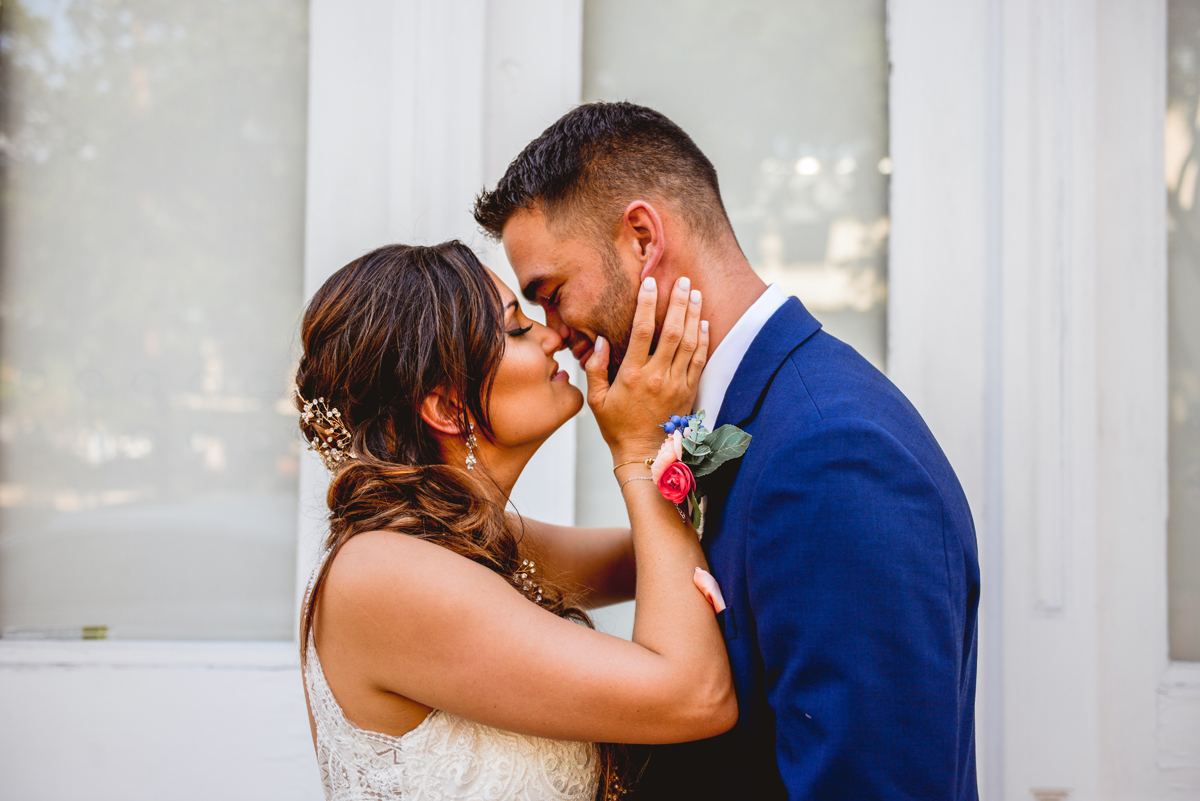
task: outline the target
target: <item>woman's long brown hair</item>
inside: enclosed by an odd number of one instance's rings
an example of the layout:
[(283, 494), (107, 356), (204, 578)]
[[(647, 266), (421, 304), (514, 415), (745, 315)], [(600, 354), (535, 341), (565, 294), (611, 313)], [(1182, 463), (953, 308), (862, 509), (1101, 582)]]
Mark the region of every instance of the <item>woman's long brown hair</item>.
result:
[[(519, 535), (497, 495), (487, 492), (463, 466), (444, 464), (438, 443), (420, 416), (425, 397), (437, 389), (460, 401), (460, 430), (466, 431), (472, 421), (483, 436), (492, 437), (486, 402), (505, 347), (504, 316), (500, 295), (484, 267), (466, 245), (453, 241), (430, 247), (386, 245), (353, 261), (332, 275), (310, 300), (301, 327), (303, 352), (296, 376), (297, 406), (320, 397), (339, 412), (350, 433), (349, 459), (337, 465), (328, 490), (329, 530), (325, 545), (329, 553), (318, 570), (303, 606), (300, 629), (301, 661), (305, 664), (317, 601), (330, 565), (345, 542), (361, 532), (383, 530), (431, 541), (496, 572), (521, 592), (517, 574), (524, 556)], [(541, 574), (541, 605), (556, 615), (591, 626), (591, 620), (566, 591)], [(600, 800), (619, 794), (624, 748), (602, 743)], [(301, 431), (310, 442), (326, 433), (301, 418)]]

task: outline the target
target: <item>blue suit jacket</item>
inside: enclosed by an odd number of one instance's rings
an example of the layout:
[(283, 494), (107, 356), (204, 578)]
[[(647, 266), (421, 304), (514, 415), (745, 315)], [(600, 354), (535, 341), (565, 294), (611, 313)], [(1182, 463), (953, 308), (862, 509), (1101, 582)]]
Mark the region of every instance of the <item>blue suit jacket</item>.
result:
[(824, 332), (799, 301), (791, 297), (759, 333), (735, 375), (715, 425), (734, 423), (754, 436), (746, 455), (704, 480), (709, 502), (704, 548), (729, 607), (721, 616), (741, 713), (733, 731), (709, 741), (654, 748), (637, 797), (672, 799), (829, 799), (863, 801), (878, 799), (977, 800), (973, 718), (979, 585), (976, 539), (967, 502), (950, 464), (915, 409), (896, 388), (853, 349)]

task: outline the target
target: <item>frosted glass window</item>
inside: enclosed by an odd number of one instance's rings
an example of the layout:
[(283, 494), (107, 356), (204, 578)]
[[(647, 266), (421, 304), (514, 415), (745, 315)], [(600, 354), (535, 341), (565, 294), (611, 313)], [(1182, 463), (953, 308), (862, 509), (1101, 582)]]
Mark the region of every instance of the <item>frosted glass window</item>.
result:
[(1200, 4), (1170, 0), (1169, 9), (1168, 92), (1165, 131), (1166, 180), (1168, 189), (1169, 297), (1169, 467), (1168, 570), (1171, 657), (1176, 660), (1200, 661), (1200, 310), (1200, 208), (1197, 204), (1197, 180), (1200, 162)]
[(294, 333), (301, 306), (307, 75), (308, 6), (300, 0), (186, 3), (164, 0), (5, 0), (0, 11), (0, 628), (5, 638), (286, 639), (292, 636), (297, 513), (297, 441), (294, 412), (287, 401)]
[[(886, 343), (887, 197), (890, 162), (887, 156), (887, 61), (884, 0), (757, 0), (751, 4), (720, 0), (584, 0), (583, 100), (633, 101), (660, 110), (686, 130), (716, 166), (726, 207), (743, 252), (762, 277), (801, 299), (829, 332), (849, 343), (882, 370), (885, 365)], [(587, 524), (623, 524), (623, 505), (610, 476), (603, 478), (609, 455), (592, 422), (580, 424), (577, 520)]]

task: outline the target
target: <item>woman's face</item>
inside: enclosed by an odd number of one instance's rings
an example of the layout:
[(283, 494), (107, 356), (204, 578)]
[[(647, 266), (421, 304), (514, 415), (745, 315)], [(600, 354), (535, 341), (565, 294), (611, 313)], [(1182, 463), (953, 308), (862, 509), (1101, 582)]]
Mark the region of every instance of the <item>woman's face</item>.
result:
[(563, 349), (562, 337), (545, 326), (526, 317), (515, 294), (489, 269), (489, 274), (499, 290), (504, 305), (505, 351), (496, 373), (488, 408), (488, 414), (498, 447), (513, 448), (540, 444), (565, 422), (581, 410), (583, 403), (583, 393), (570, 383), (568, 374), (559, 368), (553, 353)]

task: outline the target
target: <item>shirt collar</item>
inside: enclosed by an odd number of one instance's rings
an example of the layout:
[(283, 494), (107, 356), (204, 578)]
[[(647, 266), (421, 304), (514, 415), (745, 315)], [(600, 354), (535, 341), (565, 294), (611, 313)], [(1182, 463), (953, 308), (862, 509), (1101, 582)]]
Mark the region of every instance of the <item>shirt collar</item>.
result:
[(711, 427), (717, 419), (727, 391), (738, 368), (759, 332), (775, 313), (787, 301), (787, 297), (777, 284), (772, 283), (762, 294), (742, 315), (710, 356), (701, 377), (693, 411), (705, 410), (705, 422)]

